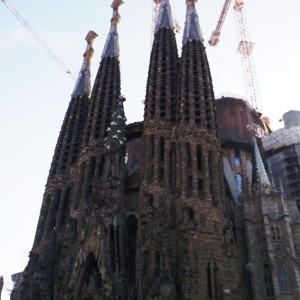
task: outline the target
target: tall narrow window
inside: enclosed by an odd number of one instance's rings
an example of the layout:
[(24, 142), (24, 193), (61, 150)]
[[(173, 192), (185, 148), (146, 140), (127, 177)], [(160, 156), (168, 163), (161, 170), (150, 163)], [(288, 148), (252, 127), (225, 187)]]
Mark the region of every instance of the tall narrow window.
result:
[(49, 210), (50, 216), (48, 225), (50, 229), (55, 229), (57, 214), (57, 213), (59, 206), (61, 195), (61, 191), (59, 190), (57, 190), (55, 194), (55, 197), (52, 203), (51, 202), (50, 212)]
[(202, 150), (201, 145), (197, 145), (197, 167), (198, 171), (201, 171), (202, 169)]
[(98, 177), (101, 178), (103, 172), (105, 161), (105, 157), (106, 156), (102, 155), (101, 156), (99, 167)]
[(127, 217), (127, 224), (128, 244), (128, 265), (130, 270), (129, 274), (129, 279), (132, 284), (135, 282), (135, 268), (136, 252), (136, 248), (137, 228), (137, 220), (135, 216), (131, 215)]
[(186, 155), (186, 192), (186, 196), (188, 197), (192, 195), (193, 184), (192, 171), (192, 163), (191, 152), (190, 143), (186, 143), (185, 145)]
[(71, 188), (69, 187), (68, 187), (65, 193), (64, 201), (63, 205), (63, 209), (61, 218), (59, 226), (60, 224), (60, 226), (64, 225), (66, 218), (67, 217), (69, 213), (70, 199)]
[(149, 149), (150, 150), (146, 149), (146, 153), (148, 152), (147, 156), (149, 163), (148, 169), (147, 178), (148, 183), (151, 183), (153, 179), (154, 169), (154, 137), (152, 134), (149, 139)]
[(241, 161), (240, 154), (238, 150), (235, 150), (234, 157), (234, 163), (236, 167), (240, 167), (241, 165)]
[(236, 177), (238, 190), (241, 194), (242, 191), (242, 187), (243, 183), (242, 176), (239, 172)]
[(279, 227), (277, 225), (275, 228), (275, 239), (277, 240), (281, 240), (281, 236)]
[(203, 179), (199, 178), (198, 181), (198, 194), (199, 196), (203, 196)]
[(116, 231), (116, 244), (115, 242), (116, 248), (116, 264), (117, 262), (116, 268), (118, 273), (119, 273), (121, 269), (120, 270), (121, 264), (121, 257), (120, 240), (120, 230), (121, 230), (120, 226), (117, 226)]
[(274, 296), (274, 289), (273, 285), (272, 274), (268, 263), (264, 263), (263, 267), (264, 283), (266, 295), (268, 297)]
[(172, 189), (175, 189), (176, 187), (176, 152), (175, 145), (176, 144), (172, 143), (170, 151), (169, 160), (169, 184)]
[(213, 157), (213, 153), (210, 149), (208, 157), (209, 169), (209, 174), (211, 181), (213, 178), (213, 162), (214, 164)]
[(90, 178), (93, 178), (94, 176), (96, 164), (96, 160), (95, 156), (92, 156), (90, 159)]
[(112, 225), (110, 225), (110, 261), (111, 271), (114, 272), (115, 272), (116, 268), (116, 259), (115, 242), (115, 235), (114, 226)]
[(210, 262), (209, 262), (206, 269), (207, 273), (207, 281), (208, 295), (208, 299), (212, 299), (212, 288), (211, 273)]
[(209, 170), (210, 188), (210, 192), (213, 197), (214, 197), (214, 187), (217, 179), (214, 173), (214, 162), (213, 151), (210, 150), (208, 156), (208, 161), (209, 167), (208, 165)]
[(176, 211), (175, 200), (173, 197), (171, 200), (170, 207), (170, 211), (171, 223), (171, 227), (174, 228), (176, 224)]
[(206, 224), (206, 216), (204, 212), (203, 211), (200, 215), (200, 219), (201, 227), (204, 227)]
[(288, 292), (289, 290), (288, 286), (287, 277), (286, 271), (283, 264), (280, 261), (276, 263), (276, 268), (279, 284), (280, 293), (281, 292)]
[(164, 184), (164, 167), (160, 167), (159, 172), (159, 184), (162, 185)]
[(276, 238), (276, 236), (275, 229), (272, 225), (270, 229), (271, 229), (271, 231), (272, 239), (275, 240)]
[(191, 152), (190, 143), (186, 143), (186, 162), (188, 169), (191, 169), (192, 165)]
[(155, 263), (155, 275), (158, 276), (160, 275), (160, 256), (158, 252), (156, 252)]
[(164, 139), (163, 137), (160, 137), (160, 161), (163, 162), (164, 162), (165, 145)]

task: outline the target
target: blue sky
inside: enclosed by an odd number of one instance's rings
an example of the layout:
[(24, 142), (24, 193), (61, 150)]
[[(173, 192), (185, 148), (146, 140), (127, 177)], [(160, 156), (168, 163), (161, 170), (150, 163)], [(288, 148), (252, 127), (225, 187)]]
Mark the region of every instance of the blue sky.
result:
[[(34, 236), (46, 180), (59, 131), (75, 84), (61, 69), (0, 1), (0, 77), (1, 97), (0, 128), (1, 136), (0, 159), (0, 220), (1, 236), (0, 259), (0, 274), (4, 275), (6, 283), (10, 282), (10, 274), (20, 271), (25, 267)], [(245, 6), (251, 39), (255, 44), (254, 57), (264, 114), (272, 120), (271, 126), (276, 129), (282, 126), (279, 120), (284, 112), (293, 109), (299, 110), (300, 58), (299, 26), (300, 4), (299, 0), (274, 1), (270, 0), (247, 0)], [(112, 12), (110, 7), (112, 0), (66, 0), (62, 1), (28, 0), (10, 0), (10, 2), (68, 67), (77, 78), (82, 62), (82, 58), (86, 45), (84, 38), (89, 30), (94, 30), (99, 36), (94, 44), (95, 52), (93, 67), (93, 79), (96, 74), (106, 37), (109, 29)], [(150, 55), (152, 4), (150, 0), (127, 0), (120, 10), (122, 19), (119, 30), (121, 56), (122, 92), (127, 99), (125, 106), (128, 122), (142, 120), (148, 64)], [(244, 87), (240, 57), (235, 51), (238, 44), (232, 8), (230, 8), (222, 31), (220, 45), (214, 49), (207, 45), (207, 53), (210, 63), (216, 97), (225, 94), (243, 94)], [(197, 5), (200, 21), (206, 44), (217, 22), (224, 0), (200, 0)], [(183, 29), (185, 16), (185, 0), (171, 0), (174, 17)], [(178, 35), (178, 49), (181, 50), (182, 31)], [(7, 299), (5, 289), (2, 298)]]

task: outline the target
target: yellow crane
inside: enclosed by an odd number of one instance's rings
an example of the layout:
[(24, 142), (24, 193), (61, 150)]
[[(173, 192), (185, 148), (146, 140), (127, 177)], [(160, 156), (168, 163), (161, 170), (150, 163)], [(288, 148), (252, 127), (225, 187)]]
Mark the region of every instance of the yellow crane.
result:
[(64, 71), (72, 80), (75, 80), (75, 76), (73, 75), (69, 69), (63, 62), (51, 49), (46, 43), (32, 28), (28, 23), (19, 13), (12, 5), (9, 1), (5, 0), (1, 0), (2, 2), (9, 10), (18, 20), (27, 30), (33, 37), (47, 52), (51, 57)]

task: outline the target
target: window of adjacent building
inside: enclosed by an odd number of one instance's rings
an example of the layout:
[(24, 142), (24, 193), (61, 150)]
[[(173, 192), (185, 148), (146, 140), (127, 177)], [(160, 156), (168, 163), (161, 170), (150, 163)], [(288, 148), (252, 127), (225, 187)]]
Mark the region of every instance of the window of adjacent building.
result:
[(282, 262), (277, 262), (276, 264), (276, 268), (278, 279), (280, 292), (287, 292), (290, 290), (288, 289), (287, 276), (286, 271)]

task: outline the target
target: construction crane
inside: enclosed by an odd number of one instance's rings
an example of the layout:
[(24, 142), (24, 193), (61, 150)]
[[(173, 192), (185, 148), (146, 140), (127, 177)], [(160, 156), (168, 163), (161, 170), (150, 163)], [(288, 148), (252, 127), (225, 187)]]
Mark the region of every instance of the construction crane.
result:
[(209, 43), (211, 46), (215, 46), (219, 43), (220, 39), (219, 39), (221, 32), (222, 27), (230, 5), (231, 1), (232, 0), (226, 0), (224, 3), (221, 13), (221, 14), (217, 23), (217, 25), (215, 29), (212, 33), (210, 38)]
[(18, 12), (7, 0), (1, 0), (3, 3), (9, 10), (18, 20), (27, 30), (33, 37), (47, 52), (51, 57), (64, 71), (72, 80), (75, 80), (75, 76), (73, 75), (69, 69), (63, 62), (51, 49), (46, 43), (32, 28), (28, 23)]
[[(235, 21), (237, 34), (239, 43), (237, 48), (237, 52), (241, 54), (241, 61), (242, 65), (245, 88), (246, 95), (247, 99), (253, 108), (260, 114), (262, 113), (262, 108), (260, 98), (258, 83), (256, 75), (254, 59), (252, 53), (253, 48), (255, 44), (250, 41), (248, 28), (245, 14), (244, 9), (244, 0), (235, 0), (233, 5)], [(231, 3), (231, 0), (225, 0), (216, 28), (212, 33), (211, 37), (209, 41), (209, 45), (215, 46), (219, 43), (219, 39), (221, 32), (222, 27), (226, 17), (229, 7)]]

